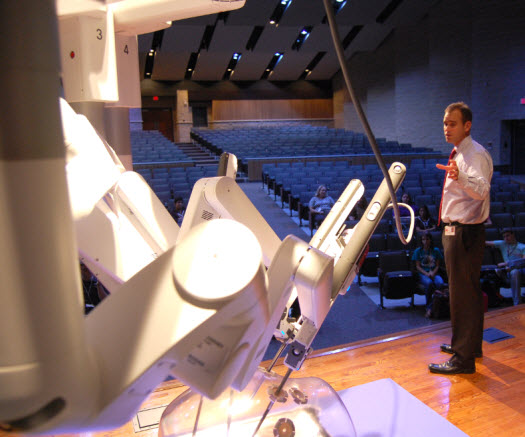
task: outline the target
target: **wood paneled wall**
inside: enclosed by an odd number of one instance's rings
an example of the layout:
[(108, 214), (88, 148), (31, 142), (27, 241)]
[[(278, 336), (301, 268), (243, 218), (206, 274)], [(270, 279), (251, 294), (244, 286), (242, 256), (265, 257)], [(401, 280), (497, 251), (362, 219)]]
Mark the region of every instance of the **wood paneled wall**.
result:
[(278, 120), (285, 119), (289, 120), (304, 119), (329, 119), (333, 118), (333, 108), (332, 99), (311, 99), (299, 100), (292, 99), (290, 100), (213, 100), (212, 105), (212, 117), (213, 121), (229, 120)]

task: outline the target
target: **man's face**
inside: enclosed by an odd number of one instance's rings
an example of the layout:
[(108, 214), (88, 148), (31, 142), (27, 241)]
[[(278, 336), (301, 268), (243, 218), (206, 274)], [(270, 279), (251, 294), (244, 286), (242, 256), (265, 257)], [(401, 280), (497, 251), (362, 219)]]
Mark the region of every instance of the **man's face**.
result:
[(463, 123), (462, 112), (458, 109), (454, 109), (453, 111), (445, 113), (443, 124), (445, 137), (447, 142), (457, 146), (460, 144), (463, 139), (469, 135), (471, 126), (471, 122), (469, 121)]
[(175, 202), (175, 210), (177, 210), (178, 211), (183, 209), (183, 201), (177, 200), (179, 201)]
[(515, 244), (516, 241), (515, 236), (512, 232), (505, 232), (503, 235), (504, 241), (508, 244)]

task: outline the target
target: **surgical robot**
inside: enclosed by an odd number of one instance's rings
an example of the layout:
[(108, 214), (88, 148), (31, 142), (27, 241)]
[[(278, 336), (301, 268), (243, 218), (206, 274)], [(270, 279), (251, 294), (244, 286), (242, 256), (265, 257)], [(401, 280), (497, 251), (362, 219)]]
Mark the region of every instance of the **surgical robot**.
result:
[[(344, 294), (354, 279), (369, 239), (391, 201), (387, 183), (383, 181), (358, 225), (346, 231), (343, 222), (365, 190), (360, 180), (351, 181), (309, 244), (291, 235), (281, 241), (235, 182), (235, 158), (232, 154), (215, 177), (201, 179), (194, 186), (183, 223), (179, 228), (141, 175), (125, 169), (115, 152), (84, 115), (76, 113), (67, 101), (68, 75), (61, 77), (66, 99), (60, 97), (58, 62), (59, 53), (57, 17), (66, 21), (65, 29), (82, 39), (84, 30), (123, 32), (129, 45), (133, 34), (150, 32), (171, 19), (237, 8), (245, 2), (198, 0), (190, 7), (163, 0), (84, 1), (55, 3), (51, 1), (2, 2), (0, 13), (5, 29), (20, 36), (19, 25), (34, 25), (34, 40), (22, 46), (29, 51), (7, 63), (0, 79), (8, 94), (2, 103), (2, 140), (0, 152), (0, 203), (3, 213), (0, 219), (2, 282), (0, 320), (1, 337), (0, 378), (0, 422), (2, 429), (20, 433), (67, 433), (115, 428), (129, 421), (154, 387), (172, 375), (206, 398), (215, 399), (228, 388), (241, 391), (250, 383), (273, 335), (289, 349), (284, 361), (291, 371), (300, 369), (323, 322), (338, 295)], [(111, 293), (84, 318), (78, 259), (82, 260)], [(105, 77), (83, 85), (81, 98), (117, 102), (122, 90), (116, 61)], [(13, 92), (22, 81), (35, 103), (31, 109), (15, 100)], [(393, 163), (388, 173), (396, 190), (407, 172), (403, 164)], [(297, 297), (301, 308), (301, 319), (292, 321), (286, 317), (289, 306)], [(105, 61), (113, 46), (103, 49)], [(191, 9), (178, 16), (177, 9)], [(8, 44), (2, 36), (2, 50)]]

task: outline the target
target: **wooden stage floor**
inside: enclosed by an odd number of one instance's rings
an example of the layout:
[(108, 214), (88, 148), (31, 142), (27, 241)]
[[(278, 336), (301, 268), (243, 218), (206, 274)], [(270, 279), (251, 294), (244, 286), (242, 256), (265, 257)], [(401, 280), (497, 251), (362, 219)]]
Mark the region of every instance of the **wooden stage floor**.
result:
[[(337, 391), (385, 378), (390, 378), (410, 393), (471, 437), (494, 436), (516, 436), (525, 435), (525, 304), (489, 312), (485, 316), (485, 328), (496, 328), (515, 337), (494, 343), (483, 342), (483, 358), (476, 359), (477, 372), (473, 374), (444, 376), (429, 373), (427, 366), (430, 362), (443, 362), (451, 356), (440, 352), (439, 344), (450, 341), (451, 330), (449, 322), (387, 336), (354, 343), (334, 349), (315, 351), (305, 362), (301, 370), (293, 373), (292, 377), (314, 376), (324, 379)], [(185, 389), (176, 381), (162, 383), (143, 405), (142, 410), (167, 404)], [(89, 436), (130, 436), (135, 434), (132, 421), (115, 431), (100, 433), (89, 433)], [(152, 437), (157, 435), (157, 428), (137, 433), (139, 437)], [(273, 370), (282, 375), (287, 371), (280, 360)]]

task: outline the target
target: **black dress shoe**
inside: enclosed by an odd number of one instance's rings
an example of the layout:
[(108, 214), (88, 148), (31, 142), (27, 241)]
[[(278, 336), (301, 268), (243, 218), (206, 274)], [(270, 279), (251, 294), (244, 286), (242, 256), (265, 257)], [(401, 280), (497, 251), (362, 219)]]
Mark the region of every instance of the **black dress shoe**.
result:
[(429, 364), (429, 368), (430, 372), (434, 373), (445, 374), (470, 374), (475, 373), (475, 365), (467, 366), (460, 363), (456, 361), (456, 362), (450, 360), (440, 364)]
[[(442, 352), (448, 353), (450, 354), (454, 354), (454, 352), (450, 344), (441, 344), (440, 348)], [(478, 352), (474, 354), (475, 359), (476, 358), (480, 358), (483, 356), (482, 352)]]

